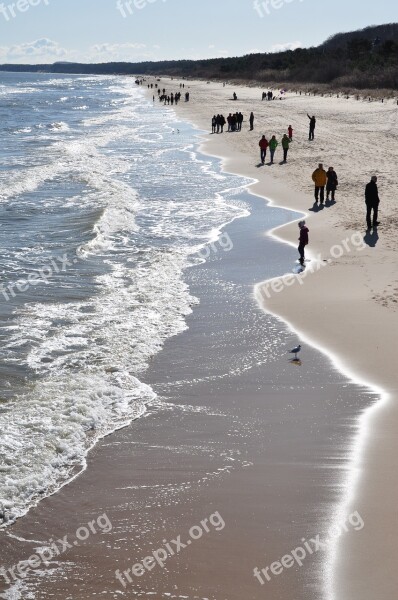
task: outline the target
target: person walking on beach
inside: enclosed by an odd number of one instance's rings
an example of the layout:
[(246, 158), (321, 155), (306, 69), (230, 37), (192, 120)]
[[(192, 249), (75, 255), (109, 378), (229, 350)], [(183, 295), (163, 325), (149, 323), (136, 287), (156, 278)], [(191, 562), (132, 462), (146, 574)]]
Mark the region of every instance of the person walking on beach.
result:
[[(370, 182), (366, 185), (365, 194), (365, 199), (367, 210), (366, 215), (367, 229), (369, 230), (376, 227), (380, 224), (377, 219), (378, 217), (379, 199), (377, 181), (377, 176), (372, 176)], [(373, 222), (372, 219), (372, 210), (373, 212)]]
[(309, 242), (309, 230), (306, 226), (305, 220), (298, 222), (298, 226), (300, 230), (299, 241), (298, 251), (300, 256), (299, 261), (302, 266), (304, 266), (305, 260), (305, 247)]
[(284, 135), (281, 142), (283, 150), (283, 162), (287, 163), (287, 156), (290, 144), (290, 140), (287, 135), (288, 134), (284, 134)]
[(254, 113), (252, 112), (251, 111), (249, 119), (250, 127), (250, 131), (254, 130), (253, 129), (254, 123)]
[(338, 180), (336, 172), (335, 172), (333, 167), (329, 167), (327, 172), (326, 173), (327, 178), (326, 195), (326, 199), (328, 202), (329, 198), (330, 193), (331, 195), (331, 200), (335, 202), (335, 192), (337, 188), (338, 184)]
[(275, 135), (273, 135), (269, 143), (270, 153), (271, 159), (270, 163), (273, 164), (275, 151), (278, 145), (278, 142)]
[(327, 180), (326, 172), (323, 168), (323, 163), (319, 163), (318, 168), (312, 173), (312, 179), (315, 184), (315, 192), (314, 192), (316, 203), (318, 203), (318, 199), (320, 194), (320, 203), (323, 204), (324, 200), (324, 193)]
[(309, 141), (315, 140), (314, 139), (316, 123), (316, 119), (315, 116), (313, 116), (311, 117), (308, 113), (307, 115), (310, 121), (309, 130)]
[(221, 133), (223, 133), (223, 129), (226, 123), (226, 122), (225, 118), (222, 113), (220, 116), (220, 123)]
[(269, 145), (268, 141), (265, 137), (265, 135), (263, 135), (259, 143), (260, 149), (260, 156), (262, 164), (266, 163), (265, 162), (266, 154), (267, 149)]
[(293, 130), (291, 125), (289, 125), (288, 130), (288, 136), (290, 141), (294, 140), (293, 139)]

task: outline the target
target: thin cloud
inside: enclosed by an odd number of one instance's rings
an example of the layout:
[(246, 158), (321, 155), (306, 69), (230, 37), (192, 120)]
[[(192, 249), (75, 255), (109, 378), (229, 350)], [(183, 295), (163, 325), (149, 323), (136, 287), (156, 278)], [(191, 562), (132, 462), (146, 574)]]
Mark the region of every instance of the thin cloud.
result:
[(89, 50), (87, 58), (89, 62), (111, 62), (115, 61), (130, 62), (136, 62), (146, 60), (157, 60), (157, 56), (150, 50), (146, 44), (140, 43), (125, 43), (121, 44), (105, 43), (93, 45)]
[(24, 62), (41, 61), (58, 59), (66, 56), (68, 52), (56, 42), (47, 38), (41, 38), (34, 41), (7, 47), (0, 47), (0, 60), (12, 62)]

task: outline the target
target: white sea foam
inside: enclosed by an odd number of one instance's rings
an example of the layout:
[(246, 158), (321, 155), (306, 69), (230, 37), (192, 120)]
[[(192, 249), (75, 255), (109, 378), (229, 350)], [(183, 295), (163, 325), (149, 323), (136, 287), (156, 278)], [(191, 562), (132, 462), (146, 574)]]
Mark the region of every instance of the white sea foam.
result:
[[(50, 123), (36, 125), (36, 139), (47, 142), (46, 151), (31, 155), (29, 164), (20, 163), (19, 154), (14, 159), (18, 171), (4, 172), (1, 195), (4, 202), (25, 202), (30, 209), (55, 215), (61, 206), (73, 215), (72, 224), (63, 223), (66, 232), (91, 212), (97, 216), (83, 242), (77, 237), (73, 255), (77, 260), (73, 279), (57, 277), (57, 290), (65, 290), (65, 300), (59, 293), (50, 301), (36, 301), (33, 288), (26, 303), (19, 306), (4, 331), (4, 365), (16, 365), (35, 375), (29, 388), (12, 401), (0, 405), (1, 450), (3, 459), (0, 469), (0, 499), (6, 523), (21, 515), (43, 497), (59, 488), (84, 467), (88, 451), (99, 439), (144, 413), (146, 405), (156, 399), (153, 391), (141, 381), (150, 357), (160, 350), (165, 340), (186, 328), (185, 318), (195, 301), (183, 279), (183, 270), (199, 260), (190, 256), (207, 242), (216, 240), (223, 224), (246, 213), (246, 208), (230, 201), (219, 191), (220, 180), (233, 189), (232, 179), (219, 176), (208, 160), (199, 158), (188, 139), (171, 133), (175, 125), (172, 113), (158, 113), (156, 122), (141, 92), (131, 87), (131, 80), (101, 92), (107, 99), (108, 111), (95, 110), (77, 127), (53, 114)], [(42, 234), (33, 247), (25, 231), (24, 240), (7, 259), (6, 276), (18, 271), (27, 262), (45, 264), (45, 252), (53, 231)], [(57, 90), (55, 103), (75, 86), (78, 90), (74, 99), (82, 104), (82, 84), (104, 86), (104, 78), (61, 78), (47, 81), (46, 87)], [(63, 191), (76, 186), (84, 191), (63, 197), (42, 192), (50, 183), (56, 187), (58, 181)], [(83, 290), (81, 301), (69, 299), (69, 291), (78, 284)], [(153, 155), (158, 150), (162, 151), (154, 172)], [(78, 268), (88, 264), (91, 275)], [(52, 280), (46, 294), (52, 297)], [(29, 204), (25, 194), (34, 194)]]

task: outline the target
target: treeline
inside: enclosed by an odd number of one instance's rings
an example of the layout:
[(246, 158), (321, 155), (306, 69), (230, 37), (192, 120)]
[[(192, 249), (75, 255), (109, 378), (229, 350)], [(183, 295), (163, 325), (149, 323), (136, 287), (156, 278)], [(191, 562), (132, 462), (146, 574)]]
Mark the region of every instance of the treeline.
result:
[(275, 81), (289, 83), (327, 84), (331, 87), (340, 88), (374, 89), (379, 88), (398, 89), (398, 23), (376, 26), (353, 32), (335, 35), (318, 47), (302, 48), (275, 53), (266, 53), (252, 54), (241, 57), (222, 58), (193, 61), (189, 60), (131, 63), (119, 62), (96, 64), (58, 63), (50, 65), (1, 65), (0, 70), (11, 71), (82, 74), (166, 75), (180, 77), (207, 79), (266, 82)]

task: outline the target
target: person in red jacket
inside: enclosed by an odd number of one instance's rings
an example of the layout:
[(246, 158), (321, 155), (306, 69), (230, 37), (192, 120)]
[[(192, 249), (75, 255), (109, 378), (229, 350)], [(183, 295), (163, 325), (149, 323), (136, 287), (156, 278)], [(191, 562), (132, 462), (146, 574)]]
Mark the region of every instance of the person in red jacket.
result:
[(306, 226), (306, 225), (305, 221), (300, 221), (298, 224), (300, 231), (299, 243), (298, 250), (300, 257), (299, 261), (302, 266), (304, 266), (305, 258), (305, 246), (308, 245), (309, 241), (309, 230)]
[(263, 135), (259, 143), (260, 149), (260, 156), (262, 164), (266, 163), (265, 162), (266, 152), (269, 144), (267, 138), (266, 140), (265, 135)]
[(288, 130), (288, 136), (290, 141), (292, 141), (293, 137), (293, 129), (291, 125), (289, 125)]

